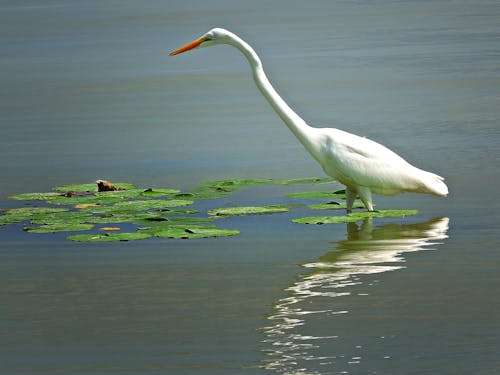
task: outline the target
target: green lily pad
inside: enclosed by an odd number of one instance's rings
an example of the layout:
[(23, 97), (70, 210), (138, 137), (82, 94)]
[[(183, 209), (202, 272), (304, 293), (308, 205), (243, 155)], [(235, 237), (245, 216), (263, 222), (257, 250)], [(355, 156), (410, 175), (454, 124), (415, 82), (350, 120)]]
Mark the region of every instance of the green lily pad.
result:
[(189, 193), (182, 193), (174, 195), (173, 198), (178, 199), (185, 199), (191, 197), (191, 199), (202, 200), (206, 200), (224, 198), (230, 196), (233, 192), (222, 189), (215, 189), (206, 187), (204, 188), (200, 188), (193, 190)]
[(150, 188), (143, 191), (141, 195), (144, 197), (148, 197), (149, 198), (165, 196), (169, 197), (175, 194), (180, 193), (180, 190), (176, 189), (162, 188)]
[(328, 183), (335, 182), (335, 180), (326, 177), (324, 178), (302, 178), (290, 179), (276, 180), (275, 183), (281, 185), (287, 185), (291, 186), (302, 185), (323, 184)]
[(14, 208), (6, 210), (6, 215), (0, 215), (0, 225), (11, 224), (24, 221), (31, 219), (37, 215), (52, 214), (64, 212), (68, 210), (67, 208), (51, 207), (24, 207), (20, 208)]
[(274, 181), (270, 179), (233, 179), (231, 180), (214, 180), (202, 182), (202, 184), (214, 189), (223, 189), (229, 191), (234, 191), (242, 189), (249, 187), (254, 186), (269, 184)]
[(150, 200), (132, 200), (119, 202), (109, 206), (89, 207), (94, 212), (115, 212), (146, 211), (152, 209), (161, 209), (171, 207), (177, 207), (189, 205), (194, 203), (194, 201), (182, 200), (168, 200), (152, 199)]
[(308, 199), (345, 199), (345, 190), (340, 190), (332, 192), (333, 191), (315, 190), (317, 191), (312, 191), (298, 192), (287, 194), (287, 197), (291, 198)]
[(55, 192), (47, 192), (43, 193), (26, 193), (14, 195), (9, 197), (9, 199), (18, 200), (49, 200), (61, 196), (61, 193)]
[(93, 224), (77, 223), (53, 223), (51, 224), (44, 225), (33, 227), (28, 227), (24, 230), (33, 233), (51, 233), (67, 231), (73, 232), (74, 231), (82, 231), (91, 230), (94, 226)]
[[(90, 184), (88, 183), (86, 184), (72, 184), (55, 187), (54, 190), (60, 192), (97, 192), (97, 186), (94, 182)], [(126, 183), (113, 183), (113, 185), (120, 189), (132, 189), (136, 187), (132, 184)]]
[[(308, 205), (309, 208), (317, 210), (329, 210), (346, 209), (346, 202), (344, 201), (341, 202), (333, 201), (332, 202)], [(354, 202), (353, 204), (353, 208), (364, 208), (364, 204), (360, 203), (362, 202)]]
[(151, 234), (143, 232), (135, 231), (137, 232), (116, 232), (112, 232), (83, 234), (72, 235), (67, 237), (68, 240), (79, 242), (104, 242), (125, 241), (140, 240), (150, 238)]
[(281, 205), (269, 205), (267, 206), (247, 206), (233, 207), (221, 208), (213, 209), (208, 211), (209, 215), (218, 216), (227, 216), (244, 215), (267, 214), (288, 212), (291, 208), (291, 206)]
[(353, 213), (343, 216), (322, 216), (306, 217), (294, 219), (291, 221), (295, 223), (306, 224), (323, 224), (340, 223), (355, 222), (363, 220), (369, 217), (379, 218), (384, 217), (402, 217), (414, 215), (418, 215), (418, 210), (379, 210), (381, 211), (365, 212), (359, 212)]
[(93, 196), (97, 199), (95, 200), (101, 199), (110, 198), (118, 198), (122, 200), (124, 200), (142, 197), (143, 192), (144, 194), (144, 189), (134, 188), (130, 188), (132, 189), (100, 192), (94, 192), (92, 196)]
[(123, 198), (115, 196), (109, 195), (105, 195), (99, 196), (92, 194), (87, 195), (74, 195), (69, 197), (63, 196), (56, 197), (47, 201), (47, 203), (58, 205), (70, 205), (74, 206), (78, 205), (97, 204), (108, 204), (123, 201)]
[(157, 226), (150, 228), (143, 229), (144, 232), (149, 233), (156, 237), (165, 238), (190, 239), (191, 238), (201, 238), (222, 237), (231, 236), (239, 234), (239, 230), (226, 229), (222, 229), (215, 226), (177, 225), (168, 225), (166, 226)]
[(163, 208), (160, 210), (162, 214), (171, 215), (177, 215), (182, 214), (182, 215), (186, 214), (190, 215), (192, 214), (196, 214), (200, 211), (196, 210), (190, 209), (177, 209)]
[(161, 226), (169, 225), (170, 226), (179, 226), (200, 225), (211, 224), (214, 219), (207, 217), (189, 217), (177, 216), (173, 217), (169, 216), (155, 216), (151, 213), (139, 214), (134, 217), (130, 222), (131, 222), (137, 225), (150, 225), (153, 223), (157, 223)]
[(188, 226), (193, 225), (197, 226), (212, 223), (214, 220), (214, 218), (208, 217), (165, 217), (167, 223), (171, 226)]
[(160, 188), (156, 189), (148, 188), (150, 189), (130, 188), (132, 189), (101, 192), (94, 193), (96, 197), (115, 197), (125, 199), (129, 199), (138, 198), (142, 199), (146, 198), (169, 197), (175, 194), (180, 192), (180, 190), (174, 189)]
[(33, 224), (49, 225), (54, 224), (67, 224), (88, 223), (91, 217), (89, 213), (85, 212), (73, 211), (62, 211), (60, 212), (36, 213), (30, 217), (30, 222)]
[(214, 220), (213, 218), (205, 217), (162, 217), (161, 220), (156, 220), (153, 218), (145, 218), (139, 219), (137, 218), (133, 220), (133, 223), (140, 226), (138, 229), (145, 232), (152, 233), (161, 232), (166, 230), (166, 228), (176, 228), (199, 227), (205, 226), (207, 225), (211, 226)]
[(215, 199), (227, 197), (236, 191), (255, 186), (270, 184), (275, 183), (275, 180), (267, 179), (232, 179), (230, 180), (215, 180), (205, 181), (201, 183), (202, 187), (194, 189), (188, 193), (180, 193), (183, 194), (192, 194), (195, 199)]

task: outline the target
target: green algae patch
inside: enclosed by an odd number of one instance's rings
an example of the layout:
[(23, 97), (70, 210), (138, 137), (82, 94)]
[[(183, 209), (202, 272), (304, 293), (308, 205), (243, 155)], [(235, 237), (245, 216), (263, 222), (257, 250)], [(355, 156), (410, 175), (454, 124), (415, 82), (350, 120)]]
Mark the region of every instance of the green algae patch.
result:
[(418, 214), (418, 210), (379, 210), (381, 211), (363, 212), (357, 212), (342, 216), (316, 216), (293, 219), (292, 222), (296, 223), (305, 224), (319, 224), (317, 225), (325, 224), (342, 223), (355, 222), (363, 220), (367, 218), (399, 217), (402, 217), (416, 215)]
[(208, 214), (214, 216), (226, 216), (249, 215), (270, 214), (287, 212), (293, 207), (288, 205), (268, 205), (266, 206), (250, 206), (230, 207), (213, 209), (208, 211)]

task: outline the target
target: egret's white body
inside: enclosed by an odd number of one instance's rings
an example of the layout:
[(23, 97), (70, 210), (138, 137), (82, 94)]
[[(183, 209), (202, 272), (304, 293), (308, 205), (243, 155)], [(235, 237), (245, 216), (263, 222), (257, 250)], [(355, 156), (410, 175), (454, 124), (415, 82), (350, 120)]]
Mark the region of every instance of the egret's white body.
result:
[(358, 195), (368, 210), (373, 211), (372, 194), (393, 195), (404, 192), (413, 192), (444, 196), (448, 195), (448, 189), (443, 178), (435, 174), (414, 167), (398, 155), (384, 146), (374, 141), (334, 128), (317, 128), (309, 126), (302, 118), (295, 113), (277, 93), (269, 81), (265, 73), (260, 59), (253, 49), (244, 41), (236, 35), (227, 30), (216, 28), (211, 30), (199, 38), (172, 52), (171, 56), (196, 48), (220, 44), (229, 44), (240, 50), (247, 59), (252, 69), (254, 80), (260, 91), (287, 126), (322, 167), (325, 173), (346, 186), (347, 200), (347, 211), (350, 212), (355, 199)]

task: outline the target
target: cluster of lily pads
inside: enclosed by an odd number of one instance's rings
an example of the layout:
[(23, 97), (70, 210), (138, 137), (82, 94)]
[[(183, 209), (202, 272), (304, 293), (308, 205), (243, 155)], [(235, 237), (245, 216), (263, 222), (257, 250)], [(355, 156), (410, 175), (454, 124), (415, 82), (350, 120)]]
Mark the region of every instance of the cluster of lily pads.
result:
[[(118, 183), (114, 184), (119, 190), (114, 191), (98, 192), (95, 184), (83, 184), (59, 186), (47, 193), (27, 193), (15, 195), (9, 198), (26, 202), (23, 207), (1, 210), (0, 225), (23, 223), (25, 231), (32, 233), (78, 232), (80, 233), (68, 235), (67, 240), (85, 242), (108, 241), (125, 241), (143, 239), (154, 237), (186, 239), (231, 236), (238, 234), (239, 230), (218, 228), (214, 223), (215, 219), (239, 215), (271, 214), (287, 212), (298, 204), (277, 204), (261, 206), (235, 206), (209, 209), (205, 214), (191, 208), (200, 200), (224, 198), (239, 190), (253, 186), (270, 184), (281, 185), (315, 185), (333, 181), (326, 178), (308, 178), (285, 180), (257, 179), (241, 179), (208, 181), (192, 191), (186, 192), (169, 188), (139, 188), (127, 183)], [(293, 223), (312, 224), (342, 223), (362, 220), (367, 217), (381, 217), (414, 215), (419, 212), (415, 210), (384, 210), (375, 212), (358, 212), (347, 215), (329, 216), (313, 216), (293, 219)], [(341, 190), (336, 191), (314, 190), (288, 194), (287, 197), (296, 200), (327, 200), (327, 202), (309, 205), (309, 209), (318, 210), (345, 209), (345, 192)], [(356, 202), (354, 208), (364, 208), (360, 202)]]

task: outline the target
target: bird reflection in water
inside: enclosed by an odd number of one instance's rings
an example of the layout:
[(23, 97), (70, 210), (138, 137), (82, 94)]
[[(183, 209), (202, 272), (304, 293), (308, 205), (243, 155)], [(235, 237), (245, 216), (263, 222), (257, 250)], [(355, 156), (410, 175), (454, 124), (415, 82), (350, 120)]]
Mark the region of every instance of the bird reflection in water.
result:
[(324, 373), (319, 368), (333, 364), (337, 358), (333, 355), (322, 353), (321, 346), (327, 341), (338, 339), (336, 335), (330, 336), (301, 333), (308, 324), (312, 326), (313, 321), (320, 317), (324, 319), (333, 319), (340, 314), (349, 314), (346, 304), (336, 303), (330, 299), (348, 296), (357, 295), (359, 287), (377, 281), (372, 277), (366, 276), (405, 268), (403, 253), (434, 249), (432, 247), (447, 237), (449, 218), (437, 218), (423, 223), (411, 224), (389, 224), (373, 227), (372, 218), (367, 218), (359, 227), (357, 223), (347, 223), (347, 239), (335, 243), (336, 250), (326, 253), (315, 262), (302, 265), (311, 272), (300, 276), (296, 282), (287, 289), (289, 295), (277, 301), (268, 319), (271, 325), (263, 329), (269, 356), (263, 367), (280, 373), (293, 374), (305, 374)]

